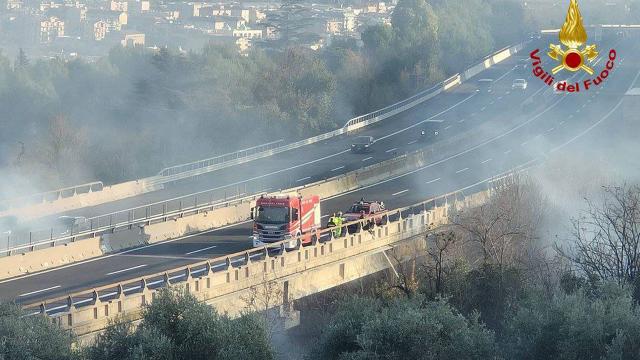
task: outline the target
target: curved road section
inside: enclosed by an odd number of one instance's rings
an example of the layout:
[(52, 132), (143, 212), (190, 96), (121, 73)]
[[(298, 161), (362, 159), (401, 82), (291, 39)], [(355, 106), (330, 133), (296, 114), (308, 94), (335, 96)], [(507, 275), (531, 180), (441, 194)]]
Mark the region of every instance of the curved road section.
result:
[[(614, 72), (600, 88), (578, 94), (557, 94), (528, 75), (515, 75), (512, 64), (492, 69), (505, 80), (495, 86), (490, 93), (462, 92), (463, 88), (436, 100), (442, 110), (436, 111), (432, 107), (421, 107), (398, 119), (364, 131), (363, 135), (377, 136), (376, 151), (371, 154), (352, 154), (346, 151), (349, 142), (347, 138), (315, 148), (310, 153), (290, 154), (288, 159), (273, 159), (261, 169), (245, 168), (250, 174), (239, 178), (256, 177), (273, 172), (288, 185), (298, 185), (305, 181), (313, 181), (337, 172), (336, 168), (343, 167), (342, 171), (352, 170), (355, 164), (382, 160), (417, 147), (417, 129), (427, 127), (429, 131), (438, 131), (438, 137), (446, 137), (493, 122), (504, 127), (499, 134), (470, 147), (462, 148), (439, 160), (407, 174), (387, 179), (361, 189), (322, 200), (323, 215), (344, 209), (362, 197), (384, 201), (389, 209), (412, 204), (424, 199), (476, 184), (515, 167), (546, 159), (586, 134), (594, 133), (598, 127), (621, 118), (620, 104), (625, 93), (632, 87), (640, 87), (640, 64), (633, 61), (640, 53), (639, 45), (633, 38), (614, 43), (619, 55)], [(159, 272), (205, 259), (240, 251), (251, 247), (251, 227), (249, 223), (242, 223), (205, 233), (173, 240), (0, 282), (0, 294), (6, 298), (14, 298), (21, 303), (31, 303), (151, 273)], [(515, 92), (509, 79), (516, 77), (528, 78), (530, 86), (526, 91)], [(537, 104), (534, 108), (525, 109), (521, 106), (524, 101)], [(578, 72), (571, 81), (580, 81), (584, 76)], [(233, 181), (233, 174), (225, 174), (226, 181)], [(603, 49), (614, 45), (601, 43)], [(602, 63), (597, 63), (596, 68), (602, 68)], [(318, 161), (309, 161), (310, 156)]]

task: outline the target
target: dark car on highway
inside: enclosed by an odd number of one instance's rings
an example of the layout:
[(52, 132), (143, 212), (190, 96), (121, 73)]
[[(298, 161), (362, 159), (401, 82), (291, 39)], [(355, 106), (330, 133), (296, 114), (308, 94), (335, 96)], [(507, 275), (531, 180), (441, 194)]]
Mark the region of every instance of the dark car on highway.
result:
[(372, 146), (374, 142), (374, 138), (371, 136), (360, 136), (355, 138), (351, 146), (351, 151), (355, 153), (366, 153), (372, 151)]
[(492, 90), (494, 80), (492, 79), (485, 78), (483, 79), (479, 79), (477, 82), (478, 87), (478, 91), (490, 93)]

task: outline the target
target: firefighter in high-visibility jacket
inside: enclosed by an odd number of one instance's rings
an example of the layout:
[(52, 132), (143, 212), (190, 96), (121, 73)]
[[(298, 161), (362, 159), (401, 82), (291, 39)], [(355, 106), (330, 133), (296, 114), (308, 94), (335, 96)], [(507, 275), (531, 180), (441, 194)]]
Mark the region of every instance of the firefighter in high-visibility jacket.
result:
[(329, 219), (327, 227), (333, 228), (332, 230), (332, 234), (334, 238), (340, 237), (342, 234), (342, 224), (343, 222), (342, 213), (338, 213), (338, 215), (335, 214), (337, 213), (333, 213), (333, 214)]

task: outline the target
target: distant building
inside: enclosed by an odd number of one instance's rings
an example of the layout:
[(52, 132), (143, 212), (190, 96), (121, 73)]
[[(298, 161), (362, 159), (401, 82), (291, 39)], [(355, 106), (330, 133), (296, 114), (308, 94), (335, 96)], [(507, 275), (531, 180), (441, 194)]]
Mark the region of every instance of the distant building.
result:
[(232, 33), (233, 37), (252, 39), (262, 39), (264, 35), (264, 31), (263, 30), (255, 29), (250, 29), (243, 25), (238, 29), (233, 30)]
[(120, 42), (123, 47), (133, 47), (144, 46), (145, 44), (145, 35), (144, 33), (136, 32), (125, 32), (123, 36), (123, 38)]
[(7, 0), (6, 5), (6, 9), (9, 10), (17, 10), (22, 8), (23, 4), (24, 3), (20, 0)]
[(118, 1), (112, 0), (110, 3), (110, 9), (111, 11), (120, 12), (128, 12), (128, 2), (126, 1)]
[(98, 41), (104, 40), (106, 36), (109, 31), (109, 25), (106, 21), (100, 20), (96, 22), (95, 22), (93, 26), (94, 31), (94, 38), (97, 42)]
[(357, 29), (357, 19), (356, 15), (353, 11), (349, 11), (344, 13), (343, 26), (343, 31), (348, 32), (355, 32)]
[(342, 21), (335, 19), (331, 19), (326, 22), (326, 32), (333, 35), (342, 33), (343, 29), (343, 21)]
[(86, 29), (91, 33), (91, 36), (97, 41), (103, 40), (109, 32), (120, 31), (122, 30), (124, 25), (128, 23), (128, 14), (123, 12), (101, 11), (89, 12), (88, 21), (90, 25), (90, 29)]
[(63, 21), (56, 17), (53, 16), (41, 21), (40, 22), (40, 43), (51, 43), (55, 38), (64, 36), (64, 31), (65, 29)]
[(136, 0), (134, 1), (129, 1), (128, 4), (128, 9), (129, 13), (134, 14), (141, 14), (146, 13), (150, 11), (150, 2), (147, 0)]
[(235, 41), (236, 47), (237, 47), (239, 52), (242, 54), (246, 53), (251, 46), (251, 40), (245, 37), (240, 37)]

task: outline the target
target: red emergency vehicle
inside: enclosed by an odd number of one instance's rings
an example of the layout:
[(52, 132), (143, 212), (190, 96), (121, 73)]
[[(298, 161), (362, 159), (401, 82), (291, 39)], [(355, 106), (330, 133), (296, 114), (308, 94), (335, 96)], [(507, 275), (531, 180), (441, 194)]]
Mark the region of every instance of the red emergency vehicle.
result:
[[(313, 195), (302, 197), (296, 193), (264, 196), (257, 199), (251, 216), (254, 221), (253, 230), (253, 242), (254, 248), (287, 239), (293, 239), (302, 235), (302, 245), (311, 244), (315, 239), (315, 231), (321, 229), (321, 212), (319, 196)], [(286, 247), (291, 248), (297, 246), (296, 241), (292, 240)]]

